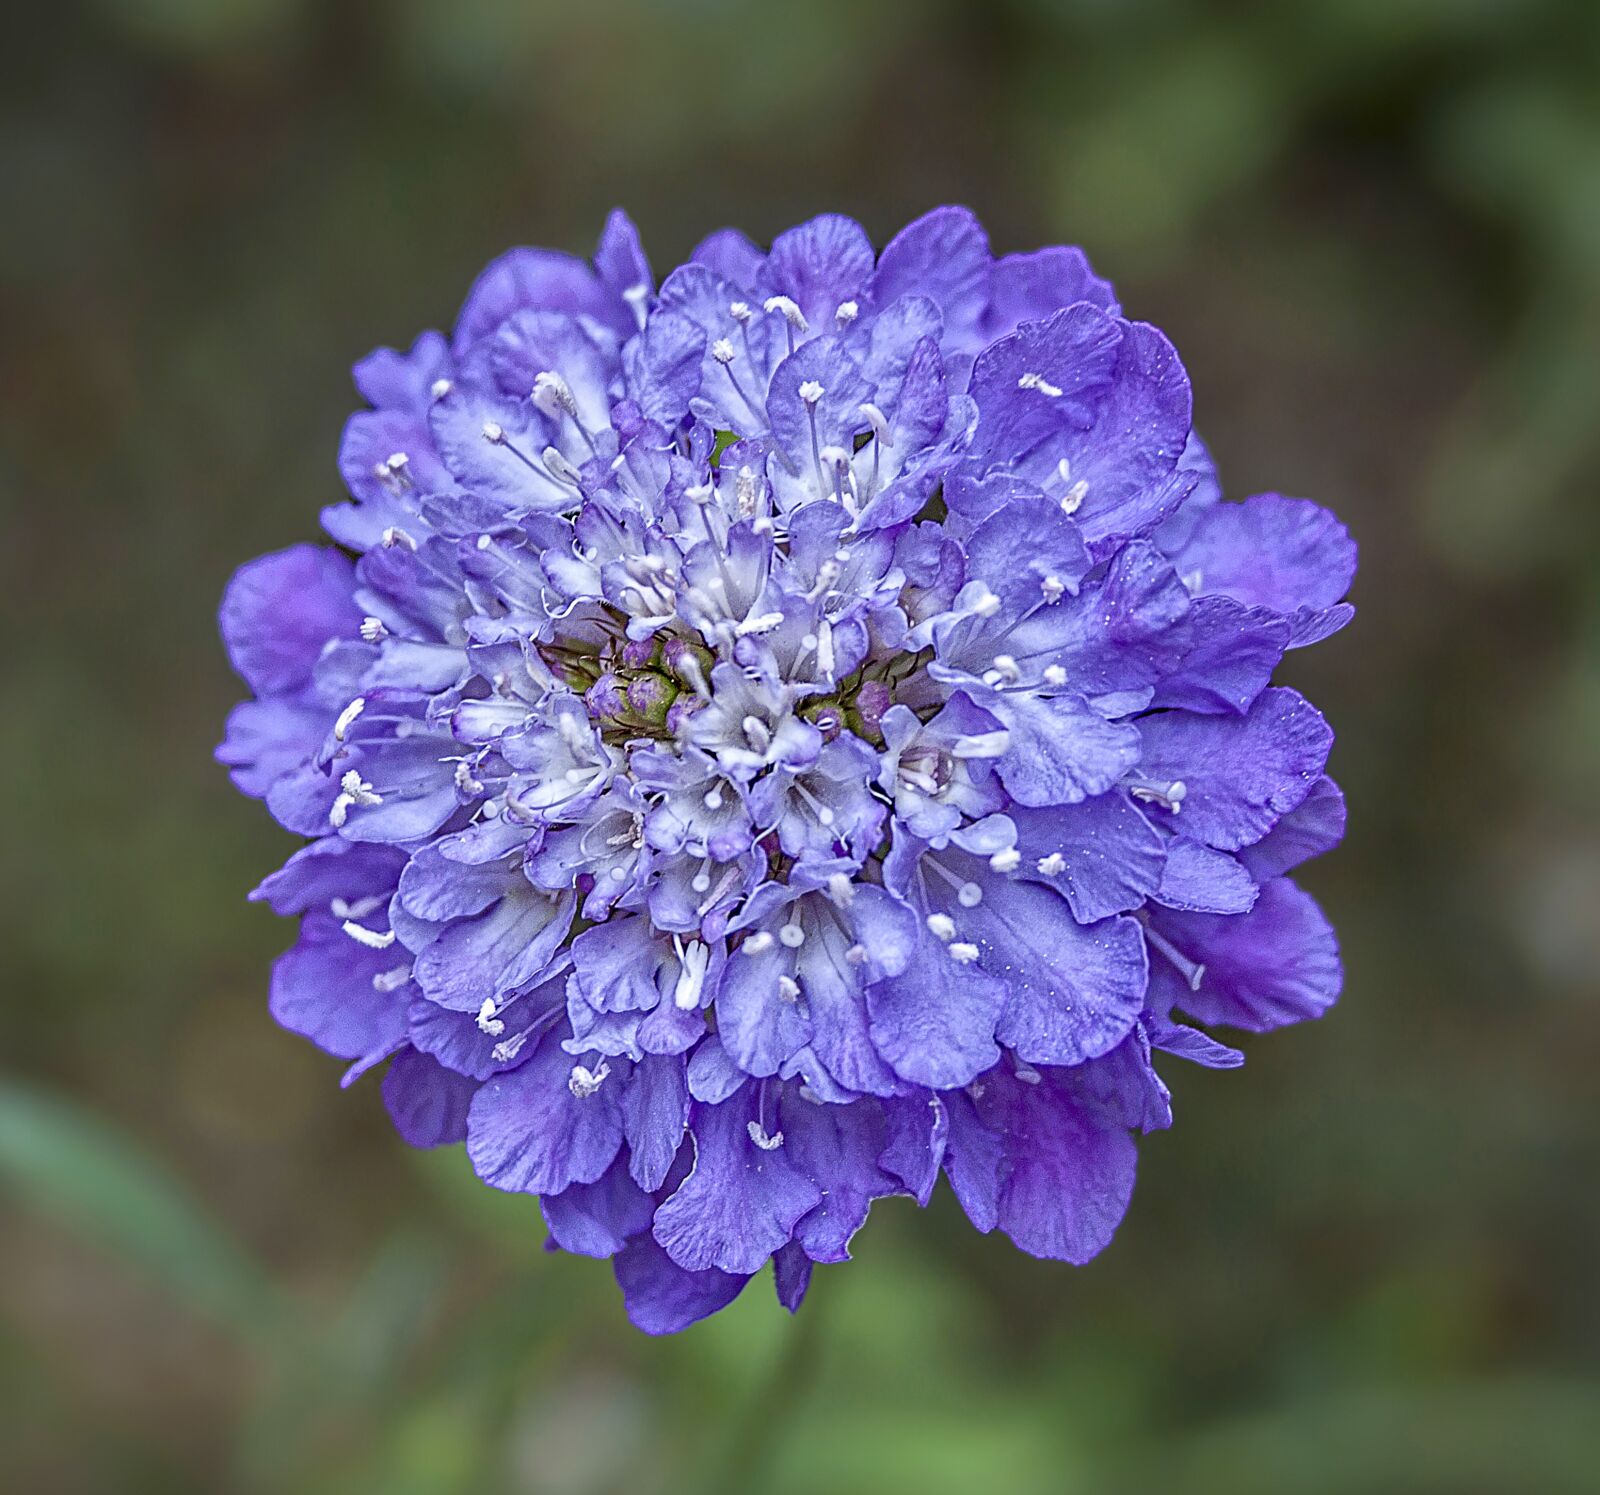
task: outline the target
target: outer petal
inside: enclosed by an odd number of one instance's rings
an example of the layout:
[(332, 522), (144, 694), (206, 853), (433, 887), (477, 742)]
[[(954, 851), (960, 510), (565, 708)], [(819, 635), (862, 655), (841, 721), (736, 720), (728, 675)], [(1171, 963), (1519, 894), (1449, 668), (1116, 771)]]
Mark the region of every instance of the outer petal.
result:
[(300, 941), (277, 961), (272, 974), (270, 1001), (272, 1015), (283, 1027), (306, 1037), (337, 1057), (355, 1060), (393, 1045), (406, 1037), (406, 994), (374, 988), (373, 980), (403, 962), (404, 951), (368, 949), (345, 934), (337, 917), (317, 911), (302, 921)]
[(455, 1144), (466, 1139), (468, 1109), (478, 1083), (447, 1068), (428, 1055), (408, 1046), (394, 1056), (381, 1084), (384, 1101), (398, 1132), (410, 1146), (426, 1148)]
[(608, 1079), (595, 1093), (578, 1097), (568, 1083), (574, 1062), (554, 1037), (547, 1036), (530, 1060), (517, 1069), (488, 1080), (474, 1097), (469, 1114), (467, 1152), (479, 1177), (497, 1189), (538, 1194), (559, 1193), (573, 1183), (591, 1183), (601, 1177), (622, 1145), (623, 1129), (616, 1089)]
[(998, 1224), (1023, 1251), (1035, 1256), (1084, 1264), (1109, 1243), (1131, 1200), (1136, 1164), (1136, 1147), (1126, 1130), (1073, 1099), (1064, 1087), (1053, 1081), (1028, 1086), (1005, 1078), (988, 1087), (978, 1109), (984, 1120), (1002, 1136), (1007, 1164), (998, 1195)]
[(222, 599), (220, 628), (233, 667), (258, 695), (285, 694), (308, 686), (323, 647), (330, 639), (355, 636), (363, 616), (353, 600), (354, 572), (349, 558), (332, 549), (303, 544), (249, 561), (234, 574)]
[(1313, 899), (1289, 880), (1279, 878), (1265, 884), (1253, 909), (1236, 917), (1161, 911), (1152, 926), (1187, 958), (1205, 967), (1197, 988), (1191, 991), (1165, 976), (1164, 981), (1181, 1008), (1203, 1022), (1262, 1031), (1321, 1016), (1337, 999), (1342, 985), (1342, 972), (1335, 934)]
[(748, 1282), (748, 1275), (734, 1275), (715, 1269), (688, 1271), (676, 1264), (649, 1234), (639, 1234), (616, 1256), (614, 1268), (630, 1321), (643, 1332), (654, 1335), (674, 1334), (730, 1304)]
[(798, 1221), (821, 1201), (821, 1191), (796, 1168), (782, 1144), (768, 1151), (757, 1146), (748, 1128), (757, 1119), (752, 1096), (760, 1087), (747, 1086), (744, 1092), (720, 1105), (697, 1108), (694, 1118), (695, 1165), (686, 1179), (655, 1213), (654, 1237), (678, 1265), (692, 1272), (714, 1268), (740, 1275), (752, 1274), (789, 1240)]
[[(1139, 908), (1160, 886), (1165, 855), (1165, 840), (1123, 793), (1114, 791), (1070, 805), (1036, 809), (1015, 807), (1007, 813), (1017, 829), (1016, 846), (1022, 857), (1018, 876), (1043, 881), (1066, 897), (1076, 918), (1084, 924)], [(1055, 865), (1051, 858), (1060, 858), (1060, 871), (1043, 870)]]
[(1138, 722), (1142, 741), (1141, 772), (1157, 782), (1181, 781), (1187, 788), (1180, 813), (1172, 818), (1173, 829), (1223, 850), (1236, 850), (1260, 840), (1281, 817), (1301, 804), (1321, 775), (1334, 736), (1323, 717), (1294, 690), (1275, 688), (1264, 691), (1244, 717), (1218, 716), (1176, 711), (1153, 714)]

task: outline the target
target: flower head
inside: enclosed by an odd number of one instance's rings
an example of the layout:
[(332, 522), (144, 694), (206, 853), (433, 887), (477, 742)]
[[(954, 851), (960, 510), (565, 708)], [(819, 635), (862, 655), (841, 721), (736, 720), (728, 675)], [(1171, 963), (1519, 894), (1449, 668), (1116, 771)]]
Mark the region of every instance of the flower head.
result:
[(1104, 1247), (1129, 1202), (1136, 1133), (1171, 1120), (1155, 1053), (1226, 1067), (1242, 1058), (1191, 1023), (1265, 1029), (1321, 1014), (1341, 983), (1333, 932), (1286, 872), (1340, 839), (1344, 803), (1323, 771), (1332, 733), (1304, 698), (1268, 683), (1281, 655), (1342, 627), (1355, 550), (1338, 521), (1312, 504), (1271, 494), (1225, 504), (1190, 425), (1189, 381), (1165, 337), (1129, 319), (1077, 250), (995, 257), (970, 213), (945, 207), (911, 224), (877, 255), (856, 223), (824, 216), (781, 235), (765, 255), (737, 233), (715, 234), (657, 287), (630, 223), (614, 214), (591, 266), (548, 251), (514, 250), (479, 277), (454, 330), (364, 359), (340, 465), (352, 498), (322, 515), (336, 547), (297, 546), (242, 567), (222, 603), (223, 637), (254, 698), (235, 709), (219, 757), (305, 845), (257, 893), (302, 926), (271, 982), (275, 1017), (362, 1071), (386, 1061), (383, 1094), (401, 1135), (419, 1146), (460, 1141), (487, 1184), (539, 1195), (556, 1245), (613, 1261), (635, 1323), (668, 1332), (723, 1306), (771, 1259), (781, 1300), (796, 1307), (815, 1263), (840, 1261), (877, 1196), (927, 1198), (943, 1171), (979, 1230), (1002, 1229), (1027, 1253), (1082, 1263)]

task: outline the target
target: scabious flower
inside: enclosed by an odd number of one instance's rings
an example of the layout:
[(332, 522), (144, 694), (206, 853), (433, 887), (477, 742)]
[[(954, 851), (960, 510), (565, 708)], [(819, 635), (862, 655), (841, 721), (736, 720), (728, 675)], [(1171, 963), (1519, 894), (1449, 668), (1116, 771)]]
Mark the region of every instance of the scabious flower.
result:
[(1333, 734), (1306, 699), (1268, 682), (1282, 656), (1343, 626), (1356, 551), (1339, 521), (1310, 502), (1271, 494), (1225, 503), (1192, 426), (1189, 380), (1161, 332), (1129, 319), (1078, 249), (995, 257), (971, 213), (944, 207), (903, 229), (879, 255), (854, 221), (825, 215), (781, 235), (765, 254), (737, 232), (715, 233), (657, 287), (630, 222), (614, 214), (591, 264), (546, 250), (513, 250), (479, 277), (453, 331), (365, 358), (339, 464), (352, 499), (322, 514), (335, 546), (300, 545), (246, 564), (227, 588), (221, 632), (254, 698), (235, 709), (218, 757), (305, 845), (253, 895), (302, 923), (271, 979), (273, 1015), (361, 1072), (385, 1064), (382, 1093), (401, 1136), (421, 1147), (458, 1142), (488, 1185), (538, 1195), (554, 1246), (611, 1261), (636, 1325), (669, 1333), (726, 1305), (770, 1259), (780, 1301), (798, 1306), (815, 1263), (841, 1262), (876, 1197), (928, 1199), (942, 1172), (979, 1231), (1001, 1230), (1028, 1254), (1083, 1264), (1106, 1245), (1130, 1201), (1137, 1134), (1171, 1121), (1155, 1054), (1226, 1068), (1243, 1058), (1193, 1024), (1264, 1030), (1322, 1014), (1341, 986), (1336, 939), (1314, 902), (1284, 874), (1341, 838), (1344, 801), (1323, 771)]

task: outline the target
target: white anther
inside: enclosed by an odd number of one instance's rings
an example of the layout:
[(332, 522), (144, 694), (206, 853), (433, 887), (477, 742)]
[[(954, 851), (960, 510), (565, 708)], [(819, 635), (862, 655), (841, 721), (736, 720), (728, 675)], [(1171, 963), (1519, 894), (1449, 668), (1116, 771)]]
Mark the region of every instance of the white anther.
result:
[(343, 897), (334, 896), (329, 903), (329, 908), (334, 917), (344, 920), (349, 919), (359, 920), (385, 906), (389, 899), (383, 895), (375, 895), (348, 902)]
[(805, 380), (799, 385), (798, 390), (799, 397), (806, 405), (813, 408), (821, 400), (825, 393), (824, 387), (816, 380)]
[(735, 493), (739, 513), (741, 517), (749, 517), (753, 514), (759, 494), (759, 486), (755, 471), (748, 465), (742, 465), (736, 474)]
[(857, 943), (847, 948), (845, 955), (846, 962), (853, 966), (860, 966), (866, 963), (869, 953), (864, 945)]
[(1046, 667), (1043, 672), (1043, 679), (1045, 684), (1057, 688), (1064, 686), (1067, 682), (1067, 671), (1060, 664), (1053, 664)]
[(489, 533), (479, 534), (475, 542), (476, 549), (480, 551), (485, 551), (492, 547), (493, 542), (493, 538)]
[(758, 1121), (753, 1120), (748, 1123), (748, 1131), (751, 1139), (760, 1150), (773, 1151), (782, 1145), (784, 1138), (781, 1130), (769, 1135)]
[(1008, 654), (999, 654), (993, 660), (992, 671), (998, 678), (1006, 683), (1013, 684), (1019, 680), (1021, 672), (1014, 657)]
[(484, 422), (481, 428), (481, 432), (483, 439), (493, 444), (503, 443), (505, 434), (502, 426), (497, 422), (490, 420)]
[(933, 935), (942, 942), (947, 943), (954, 939), (956, 932), (955, 922), (947, 915), (937, 912), (926, 916), (926, 926)]
[(1042, 1076), (1039, 1071), (1018, 1060), (1015, 1070), (1015, 1079), (1031, 1086), (1039, 1085), (1042, 1081)]
[(780, 999), (788, 1003), (793, 1003), (798, 1000), (800, 993), (799, 984), (790, 976), (784, 975), (779, 977), (778, 988)]
[(336, 828), (342, 827), (346, 822), (349, 809), (354, 806), (369, 807), (383, 804), (383, 798), (373, 790), (373, 786), (368, 782), (364, 781), (355, 769), (347, 770), (341, 780), (341, 792), (334, 800), (329, 812), (329, 822)]
[(681, 963), (681, 969), (675, 985), (673, 1000), (676, 1008), (686, 1011), (697, 1008), (701, 1000), (710, 954), (709, 946), (699, 940), (691, 940), (685, 946), (674, 936), (674, 945)]
[(491, 1058), (496, 1063), (508, 1063), (513, 1060), (524, 1046), (533, 1030), (526, 1029), (498, 1043), (491, 1051)]
[(768, 633), (781, 626), (785, 620), (785, 613), (774, 611), (749, 618), (735, 626), (735, 634), (741, 637)]
[(1066, 860), (1060, 851), (1054, 851), (1037, 860), (1036, 865), (1037, 870), (1042, 876), (1053, 877), (1058, 875), (1066, 868)]
[(727, 365), (734, 361), (736, 352), (732, 341), (725, 337), (716, 339), (712, 344), (710, 349), (711, 355), (720, 364)]
[(724, 805), (724, 798), (720, 786), (715, 786), (706, 792), (702, 799), (702, 803), (705, 808), (714, 811), (718, 810)]
[(958, 942), (948, 945), (948, 952), (952, 959), (961, 964), (971, 964), (976, 962), (980, 955), (979, 947), (975, 944), (968, 942)]
[(537, 407), (549, 415), (564, 413), (575, 418), (578, 414), (577, 404), (569, 385), (562, 375), (555, 371), (545, 370), (536, 374), (530, 398)]
[(343, 743), (349, 728), (364, 711), (366, 703), (364, 697), (357, 697), (350, 702), (339, 715), (334, 724), (333, 733), (334, 739)]
[(389, 526), (381, 533), (381, 544), (386, 548), (401, 547), (414, 552), (417, 548), (416, 542), (410, 534), (403, 529), (396, 526)]
[(766, 724), (752, 714), (742, 718), (741, 726), (746, 738), (758, 752), (765, 753), (771, 742), (771, 734)]
[(798, 949), (804, 942), (806, 937), (803, 929), (797, 924), (791, 922), (781, 926), (778, 932), (778, 939), (787, 949)]
[(975, 908), (982, 902), (983, 896), (982, 888), (977, 883), (968, 881), (962, 884), (957, 893), (958, 902), (964, 908)]
[(624, 289), (621, 294), (633, 313), (638, 327), (642, 332), (646, 324), (646, 306), (650, 293), (650, 287), (643, 282)]
[(597, 1093), (603, 1082), (610, 1072), (608, 1062), (603, 1058), (593, 1071), (582, 1065), (575, 1065), (570, 1072), (568, 1084), (569, 1091), (575, 1098), (585, 1099)]
[(1009, 873), (1015, 870), (1020, 865), (1021, 854), (1015, 847), (1002, 850), (993, 854), (989, 859), (990, 868), (998, 873)]
[(493, 997), (484, 1000), (476, 1016), (476, 1025), (479, 1031), (487, 1036), (498, 1037), (505, 1032), (505, 1022), (497, 1016), (497, 1005)]
[(452, 381), (446, 378), (439, 378), (433, 382), (430, 388), (431, 397), (435, 400), (440, 400), (447, 396), (453, 388)]
[(1060, 577), (1052, 573), (1044, 577), (1040, 583), (1040, 591), (1045, 601), (1052, 604), (1057, 601), (1065, 594), (1066, 588), (1065, 584)]
[[(1001, 606), (1001, 598), (985, 587), (973, 607), (973, 611), (978, 617), (985, 618), (993, 617), (999, 610)], [(984, 586), (980, 581), (979, 585)]]
[(1035, 390), (1051, 398), (1058, 398), (1063, 392), (1061, 388), (1045, 380), (1043, 376), (1036, 372), (1025, 372), (1018, 380), (1018, 389)]
[(1072, 484), (1060, 502), (1060, 508), (1064, 514), (1071, 515), (1079, 509), (1087, 496), (1088, 488), (1087, 480), (1081, 479)]
[(835, 313), (836, 324), (842, 328), (848, 325), (856, 320), (859, 314), (859, 304), (853, 300), (848, 300), (839, 304)]
[(744, 954), (757, 955), (763, 953), (773, 945), (774, 939), (771, 933), (765, 930), (760, 930), (749, 936), (740, 947)]
[(796, 330), (803, 333), (809, 330), (807, 321), (797, 304), (787, 296), (778, 295), (768, 298), (763, 305), (763, 309), (768, 313), (778, 312)]
[(411, 978), (411, 967), (407, 965), (398, 967), (373, 975), (371, 984), (374, 990), (384, 994), (390, 993), (405, 985)]
[(1175, 813), (1180, 809), (1187, 793), (1187, 785), (1181, 780), (1169, 784), (1167, 791), (1167, 797)]
[(454, 785), (460, 791), (471, 796), (481, 795), (485, 789), (483, 783), (474, 777), (469, 762), (464, 760), (457, 763), (454, 773)]
[(834, 872), (828, 877), (827, 890), (829, 898), (840, 907), (848, 906), (855, 897), (855, 887), (849, 876), (842, 872)]
[(852, 454), (843, 447), (831, 444), (822, 447), (818, 454), (818, 459), (824, 468), (833, 470), (842, 476), (849, 471)]
[(692, 485), (684, 490), (684, 496), (690, 501), (698, 505), (703, 505), (711, 501), (715, 495), (715, 489), (711, 483)]
[(880, 408), (872, 402), (864, 402), (856, 407), (860, 415), (868, 422), (878, 443), (885, 447), (892, 447), (893, 443), (889, 421)]
[(395, 943), (397, 936), (393, 930), (381, 932), (374, 931), (348, 918), (342, 925), (343, 932), (358, 943), (370, 949), (379, 950), (385, 949)]
[(753, 313), (751, 307), (745, 301), (733, 301), (729, 307), (729, 313), (739, 324), (745, 325), (751, 320)]
[(377, 643), (389, 634), (384, 623), (379, 618), (368, 616), (363, 618), (359, 631), (362, 639), (369, 643)]
[(580, 484), (581, 471), (554, 446), (548, 446), (541, 452), (541, 459), (545, 467), (557, 481), (576, 487)]

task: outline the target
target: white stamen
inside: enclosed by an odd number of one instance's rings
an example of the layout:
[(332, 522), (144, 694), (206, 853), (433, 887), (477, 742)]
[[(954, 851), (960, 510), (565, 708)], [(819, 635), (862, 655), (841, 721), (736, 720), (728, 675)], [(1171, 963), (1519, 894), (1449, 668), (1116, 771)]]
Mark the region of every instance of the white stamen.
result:
[(748, 324), (753, 315), (751, 307), (745, 301), (735, 301), (730, 304), (729, 312), (736, 322), (742, 325)]
[(797, 331), (803, 333), (809, 330), (807, 321), (797, 304), (787, 296), (778, 295), (767, 299), (762, 308), (768, 313), (778, 312)]
[(346, 920), (342, 926), (343, 931), (356, 942), (370, 949), (379, 950), (385, 949), (395, 943), (397, 936), (393, 930), (382, 932), (374, 931), (351, 920)]
[(778, 932), (778, 937), (780, 941), (786, 948), (795, 949), (800, 947), (804, 942), (806, 937), (803, 929), (797, 924), (791, 922), (781, 926)]
[(1068, 677), (1066, 669), (1058, 664), (1053, 664), (1046, 667), (1043, 673), (1043, 679), (1046, 685), (1059, 688), (1065, 685)]
[(710, 954), (709, 947), (701, 941), (692, 939), (685, 947), (675, 936), (673, 941), (682, 966), (674, 989), (674, 1006), (685, 1011), (697, 1008), (701, 1000)]
[(555, 371), (545, 370), (536, 375), (530, 398), (537, 407), (549, 415), (564, 413), (576, 418), (578, 414), (577, 404), (569, 385), (562, 375)]
[(743, 953), (750, 955), (758, 955), (770, 948), (775, 941), (770, 931), (760, 930), (749, 936), (740, 947)]
[(373, 786), (368, 782), (364, 781), (356, 770), (352, 769), (346, 772), (341, 780), (341, 791), (330, 806), (329, 821), (335, 828), (341, 828), (346, 822), (349, 809), (354, 806), (369, 807), (383, 804), (383, 798), (373, 790)]
[(1065, 584), (1060, 577), (1052, 573), (1044, 577), (1040, 583), (1040, 589), (1045, 601), (1052, 604), (1057, 601), (1064, 595), (1066, 588)]
[(1021, 853), (1015, 848), (1007, 848), (992, 855), (989, 859), (990, 868), (998, 873), (1009, 873), (1015, 870), (1020, 865)]
[(339, 715), (333, 727), (333, 736), (338, 741), (343, 742), (349, 728), (364, 711), (366, 703), (364, 697), (357, 697), (350, 702)]
[(525, 1028), (524, 1030), (497, 1044), (491, 1051), (491, 1059), (497, 1063), (507, 1063), (514, 1059), (523, 1047), (534, 1030)]
[(411, 978), (411, 966), (400, 966), (373, 976), (371, 985), (376, 991), (387, 994), (396, 990), (405, 985)]
[(825, 393), (824, 387), (817, 380), (805, 380), (798, 387), (799, 398), (807, 405), (813, 408), (821, 400)]
[(1042, 1083), (1042, 1076), (1037, 1070), (1018, 1060), (1015, 1070), (1016, 1079), (1028, 1085), (1035, 1086)]
[(962, 884), (958, 891), (957, 898), (961, 906), (968, 909), (976, 907), (982, 902), (983, 894), (982, 888), (976, 883), (970, 881)]
[(581, 471), (555, 447), (551, 446), (545, 448), (541, 454), (541, 459), (546, 469), (558, 481), (573, 487), (579, 486), (581, 478)]
[(647, 304), (650, 293), (649, 286), (643, 282), (624, 289), (622, 293), (623, 298), (633, 312), (639, 330), (643, 331), (647, 320)]
[(785, 619), (785, 614), (775, 611), (749, 618), (735, 626), (735, 634), (741, 637), (768, 633), (781, 626)]
[(1058, 875), (1066, 868), (1066, 860), (1060, 851), (1054, 851), (1037, 860), (1036, 865), (1037, 870), (1042, 876), (1053, 877)]
[(1087, 496), (1088, 488), (1087, 480), (1081, 479), (1073, 483), (1060, 502), (1060, 507), (1064, 514), (1071, 515), (1079, 509)]
[(800, 994), (800, 988), (797, 982), (790, 976), (784, 975), (779, 977), (778, 988), (780, 999), (788, 1003), (793, 1003), (797, 1001)]
[(926, 916), (926, 926), (933, 935), (942, 942), (947, 943), (954, 939), (956, 932), (956, 927), (953, 920), (947, 915), (937, 912)]
[(1018, 380), (1018, 388), (1028, 390), (1035, 390), (1048, 397), (1053, 398), (1059, 397), (1063, 392), (1061, 388), (1045, 380), (1042, 375), (1036, 372), (1025, 372)]
[(865, 418), (872, 429), (875, 438), (883, 447), (893, 447), (893, 442), (888, 419), (877, 405), (871, 402), (864, 402), (858, 406), (858, 412)]
[(453, 387), (452, 381), (446, 378), (441, 378), (434, 381), (430, 388), (431, 397), (435, 400), (440, 400), (447, 396)]
[(853, 966), (864, 965), (868, 958), (869, 953), (864, 945), (857, 943), (847, 948), (845, 955), (846, 962)]
[(850, 905), (855, 896), (855, 888), (849, 876), (842, 872), (836, 872), (829, 875), (827, 886), (828, 897), (838, 906), (843, 907)]
[(848, 325), (856, 320), (859, 314), (859, 304), (853, 300), (842, 301), (836, 309), (835, 318), (837, 323), (841, 328)]
[(379, 618), (368, 616), (363, 618), (359, 631), (362, 639), (369, 643), (377, 643), (389, 634), (385, 624)]
[(732, 341), (724, 337), (716, 339), (712, 344), (710, 349), (711, 355), (717, 362), (726, 366), (735, 360), (736, 353)]
[(979, 958), (980, 954), (979, 947), (975, 944), (968, 942), (958, 942), (948, 945), (948, 953), (958, 964), (968, 964), (975, 963)]
[(417, 548), (416, 541), (403, 529), (396, 526), (390, 526), (383, 531), (381, 537), (381, 544), (386, 548), (391, 549), (398, 546), (414, 552)]
[(475, 542), (476, 548), (480, 551), (486, 551), (494, 544), (493, 537), (489, 533), (479, 534)]
[(748, 1131), (751, 1139), (760, 1150), (767, 1151), (773, 1151), (782, 1145), (784, 1138), (781, 1130), (769, 1136), (758, 1120), (753, 1120), (748, 1123)]
[(498, 1037), (505, 1032), (505, 1022), (497, 1016), (497, 1005), (493, 997), (484, 1000), (476, 1016), (476, 1025), (481, 1033), (487, 1036)]
[(994, 684), (1002, 682), (1015, 685), (1020, 679), (1021, 673), (1014, 657), (1008, 654), (995, 655), (991, 669), (984, 674), (985, 683)]
[(481, 430), (482, 438), (492, 444), (503, 443), (505, 434), (503, 427), (497, 422), (490, 420), (483, 423)]
[(603, 1058), (593, 1071), (582, 1065), (574, 1065), (569, 1076), (568, 1087), (571, 1094), (577, 1099), (585, 1099), (597, 1093), (603, 1082), (610, 1072), (608, 1062)]
[(341, 897), (336, 896), (329, 900), (329, 908), (334, 917), (344, 920), (351, 919), (360, 920), (384, 907), (389, 900), (386, 895), (373, 895), (350, 902)]
[(724, 805), (724, 798), (720, 786), (715, 786), (706, 792), (702, 799), (702, 803), (705, 808), (714, 811), (718, 810)]

